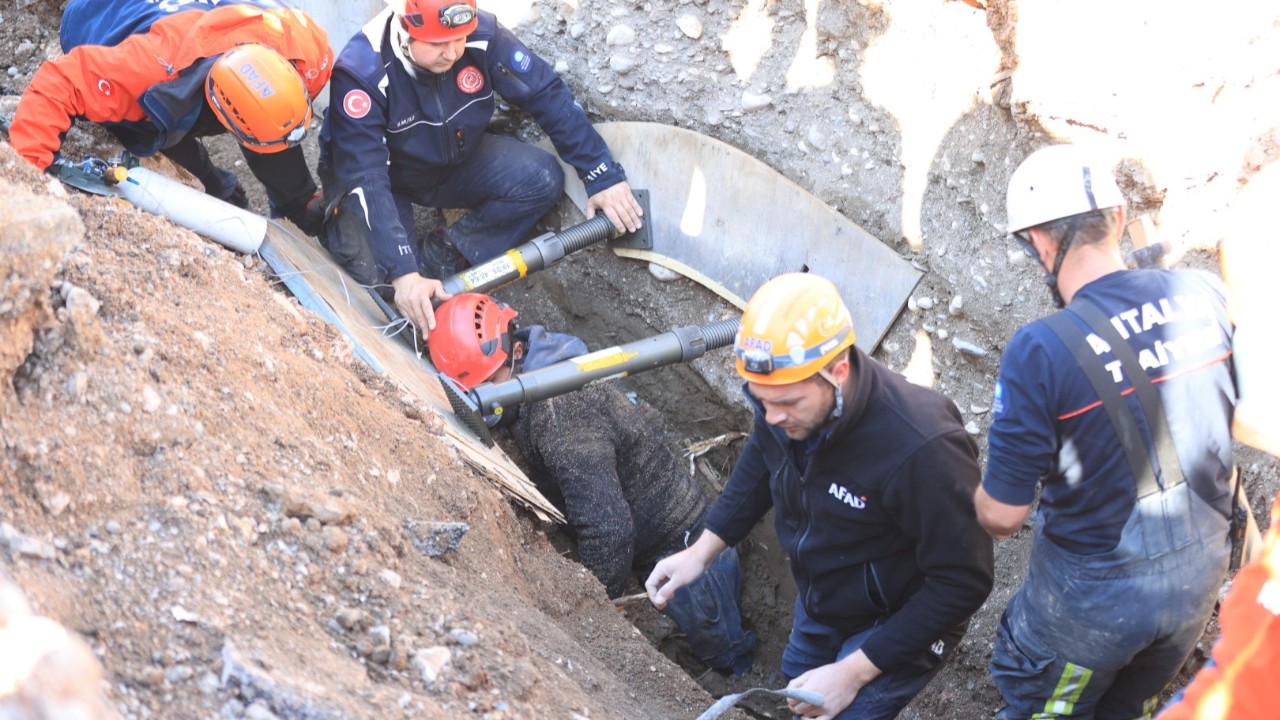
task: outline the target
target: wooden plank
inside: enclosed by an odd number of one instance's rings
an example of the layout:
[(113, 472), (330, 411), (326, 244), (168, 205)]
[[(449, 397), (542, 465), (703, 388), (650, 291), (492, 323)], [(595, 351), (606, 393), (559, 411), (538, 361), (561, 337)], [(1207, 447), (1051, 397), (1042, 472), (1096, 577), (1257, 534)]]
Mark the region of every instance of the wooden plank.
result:
[(402, 341), (385, 333), (387, 320), (364, 288), (356, 283), (315, 240), (281, 223), (271, 222), (260, 253), (303, 305), (339, 329), (352, 341), (357, 357), (369, 364), (374, 370), (389, 376), (406, 391), (430, 405), (444, 421), (444, 435), (466, 462), (494, 481), (505, 494), (528, 508), (545, 522), (565, 522), (562, 514), (538, 492), (535, 485), (501, 449), (484, 447), (454, 415), (437, 379), (437, 374), (428, 357), (420, 357)]
[[(832, 280), (840, 289), (852, 315), (859, 347), (869, 352), (880, 342), (923, 274), (866, 231), (764, 163), (721, 141), (676, 127), (644, 122), (616, 122), (595, 125), (624, 169), (633, 188), (649, 190), (654, 246), (652, 251), (615, 248), (617, 255), (658, 263), (704, 285), (739, 308), (763, 282), (783, 272), (810, 271)], [(566, 166), (566, 193), (580, 209), (585, 207), (585, 191), (574, 170)]]

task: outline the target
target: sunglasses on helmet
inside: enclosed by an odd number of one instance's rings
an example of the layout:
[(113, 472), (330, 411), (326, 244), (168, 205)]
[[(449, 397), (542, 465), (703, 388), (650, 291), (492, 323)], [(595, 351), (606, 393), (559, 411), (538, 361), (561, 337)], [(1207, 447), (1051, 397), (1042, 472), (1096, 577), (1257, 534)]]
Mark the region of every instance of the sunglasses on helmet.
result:
[[(462, 27), (473, 21), (476, 17), (476, 9), (465, 3), (457, 3), (440, 8), (438, 20), (440, 25), (445, 28), (453, 28)], [(425, 22), (424, 13), (408, 13), (403, 16), (406, 22), (415, 27), (423, 27)]]

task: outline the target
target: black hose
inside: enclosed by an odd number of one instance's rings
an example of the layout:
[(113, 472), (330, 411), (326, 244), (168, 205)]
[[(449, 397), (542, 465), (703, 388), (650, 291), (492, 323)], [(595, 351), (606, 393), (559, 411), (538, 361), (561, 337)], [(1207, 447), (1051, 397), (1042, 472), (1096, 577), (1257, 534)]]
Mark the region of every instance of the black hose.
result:
[(706, 340), (706, 349), (713, 349), (733, 344), (741, 319), (733, 318), (701, 327), (702, 333)]
[(591, 219), (557, 233), (555, 237), (562, 243), (565, 254), (569, 254), (614, 236), (616, 231), (611, 221), (605, 215), (601, 214)]

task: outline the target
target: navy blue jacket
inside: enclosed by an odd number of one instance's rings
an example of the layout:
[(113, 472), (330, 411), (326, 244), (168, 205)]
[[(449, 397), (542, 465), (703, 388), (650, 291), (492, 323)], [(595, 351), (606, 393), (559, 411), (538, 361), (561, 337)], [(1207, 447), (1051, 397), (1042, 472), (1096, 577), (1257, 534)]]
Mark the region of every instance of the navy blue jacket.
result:
[(531, 114), (551, 140), (562, 159), (576, 169), (590, 195), (623, 181), (626, 177), (567, 86), (550, 65), (529, 50), (489, 12), (479, 12), (478, 27), (467, 39), (465, 53), (447, 73), (438, 75), (416, 67), (399, 53), (391, 10), (383, 11), (367, 24), (344, 47), (336, 63), (331, 85), (331, 101), (322, 130), (320, 173), (329, 207), (350, 193), (360, 192), (371, 227), (379, 229), (372, 241), (374, 258), (394, 278), (418, 270), (411, 246), (412, 228), (403, 228), (391, 194), (417, 195), (423, 188), (409, 186), (408, 177), (421, 184), (423, 176), (438, 178), (437, 185), (446, 181), (451, 168), (474, 153), (495, 110), (496, 94)]
[[(1137, 483), (1128, 463), (1125, 448), (1095, 390), (1072, 353), (1041, 319), (1019, 329), (1005, 349), (996, 386), (984, 489), (997, 501), (1016, 506), (1032, 505), (1039, 484), (1039, 519), (1044, 535), (1069, 552), (1087, 556), (1110, 552), (1117, 546), (1137, 500)], [(1231, 429), (1237, 397), (1232, 359), (1234, 330), (1226, 309), (1226, 290), (1219, 278), (1203, 271), (1151, 269), (1113, 272), (1083, 285), (1076, 294), (1095, 303), (1133, 350), (1161, 397), (1169, 430), (1186, 480), (1198, 497), (1229, 518), (1234, 489)], [(1152, 446), (1150, 427), (1137, 397), (1106, 342), (1093, 336), (1090, 345), (1125, 397), (1144, 442)], [(1157, 468), (1159, 481), (1164, 485), (1164, 468)], [(1067, 317), (1087, 328), (1073, 312)]]
[(956, 406), (939, 392), (912, 384), (852, 347), (852, 376), (846, 387), (843, 413), (829, 428), (800, 471), (795, 459), (796, 446), (781, 429), (765, 423), (762, 406), (748, 393), (756, 412), (753, 430), (720, 498), (708, 514), (706, 527), (732, 546), (741, 541), (770, 508), (774, 508), (776, 533), (789, 558), (800, 601), (810, 618), (850, 635), (881, 623), (861, 649), (881, 671), (892, 671), (914, 659), (954, 628), (961, 627), (986, 599), (994, 582), (993, 542), (977, 521), (972, 498), (980, 477), (977, 446), (964, 429)]

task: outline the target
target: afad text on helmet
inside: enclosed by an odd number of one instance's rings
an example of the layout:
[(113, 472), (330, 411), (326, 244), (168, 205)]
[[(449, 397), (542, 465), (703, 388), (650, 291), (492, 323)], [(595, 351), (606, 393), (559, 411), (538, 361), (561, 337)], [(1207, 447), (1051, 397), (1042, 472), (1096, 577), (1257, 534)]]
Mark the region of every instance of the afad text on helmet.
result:
[(760, 350), (766, 353), (771, 353), (772, 349), (772, 342), (766, 339), (749, 336), (742, 336), (740, 343), (741, 350)]
[(252, 63), (246, 62), (241, 65), (237, 71), (249, 84), (249, 85), (260, 98), (266, 98), (275, 94), (274, 90), (266, 79), (260, 75)]

